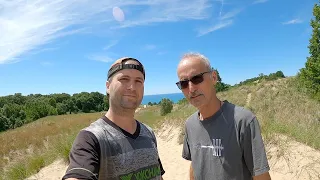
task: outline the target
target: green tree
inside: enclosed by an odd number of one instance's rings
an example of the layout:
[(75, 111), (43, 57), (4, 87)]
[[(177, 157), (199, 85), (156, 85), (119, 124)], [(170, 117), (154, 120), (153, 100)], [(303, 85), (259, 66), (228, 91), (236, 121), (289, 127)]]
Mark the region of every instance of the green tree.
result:
[(298, 76), (302, 85), (306, 88), (308, 93), (314, 98), (320, 101), (320, 28), (320, 6), (316, 3), (313, 8), (313, 13), (314, 19), (311, 19), (311, 20), (310, 24), (313, 29), (311, 38), (310, 38), (308, 47), (310, 56), (308, 58), (307, 56), (307, 61), (304, 68), (300, 69)]
[(187, 104), (188, 102), (189, 101), (185, 98), (183, 98), (179, 100), (177, 104), (182, 105), (183, 104)]
[(283, 78), (285, 78), (285, 76), (283, 72), (282, 71), (278, 71), (274, 74), (276, 74), (276, 77)]
[(56, 108), (56, 100), (54, 98), (50, 98), (49, 100), (49, 104), (53, 107)]
[(170, 99), (164, 98), (160, 101), (161, 111), (160, 109), (161, 116), (163, 116), (169, 113), (171, 113), (171, 112), (173, 108), (173, 103)]
[(219, 92), (228, 90), (231, 86), (232, 85), (227, 84), (222, 82), (222, 78), (221, 78), (219, 73), (217, 69), (211, 68), (216, 72), (217, 76), (217, 82), (215, 86), (216, 90), (216, 92)]
[(67, 111), (68, 113), (68, 108), (66, 104), (62, 103), (57, 103), (57, 111), (58, 115), (66, 114)]

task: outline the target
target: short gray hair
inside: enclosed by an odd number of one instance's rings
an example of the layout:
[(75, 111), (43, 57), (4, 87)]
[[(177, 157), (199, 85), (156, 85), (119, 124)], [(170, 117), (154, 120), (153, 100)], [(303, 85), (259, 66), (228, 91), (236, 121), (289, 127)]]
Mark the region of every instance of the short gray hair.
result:
[(181, 60), (190, 58), (195, 59), (197, 59), (203, 62), (207, 68), (209, 72), (210, 71), (213, 70), (210, 63), (209, 59), (207, 57), (200, 53), (194, 52), (190, 52), (183, 54), (183, 55), (181, 59)]

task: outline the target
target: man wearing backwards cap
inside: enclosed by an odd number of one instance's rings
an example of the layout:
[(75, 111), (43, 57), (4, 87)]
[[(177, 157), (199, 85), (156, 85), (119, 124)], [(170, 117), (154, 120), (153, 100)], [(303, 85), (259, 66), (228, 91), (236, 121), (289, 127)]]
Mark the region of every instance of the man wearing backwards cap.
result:
[(108, 73), (108, 79), (106, 83), (107, 91), (110, 106), (106, 114), (94, 122), (89, 126), (81, 130), (74, 141), (69, 157), (70, 163), (65, 175), (62, 179), (75, 180), (73, 179), (108, 180), (128, 180), (141, 179), (145, 180), (154, 179), (161, 180), (164, 173), (157, 149), (157, 143), (155, 135), (152, 129), (148, 126), (134, 119), (134, 114), (136, 109), (140, 104), (142, 100), (144, 92), (145, 71), (143, 66), (137, 59), (125, 57), (117, 60), (111, 67)]

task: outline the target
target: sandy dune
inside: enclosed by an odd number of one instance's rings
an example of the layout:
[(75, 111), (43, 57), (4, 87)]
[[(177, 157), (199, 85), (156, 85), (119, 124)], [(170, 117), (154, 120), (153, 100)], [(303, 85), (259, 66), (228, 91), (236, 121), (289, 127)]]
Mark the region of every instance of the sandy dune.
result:
[[(313, 149), (300, 143), (292, 141), (288, 141), (286, 137), (279, 137), (281, 141), (276, 141), (278, 144), (267, 145), (268, 156), (271, 169), (271, 175), (273, 180), (315, 180), (320, 179), (320, 152)], [(181, 158), (182, 145), (178, 144), (179, 129), (171, 126), (164, 126), (157, 134), (158, 146), (160, 157), (166, 172), (164, 176), (164, 180), (183, 180), (188, 179), (188, 172), (190, 164), (191, 163)], [(62, 160), (57, 160), (56, 162), (44, 168), (37, 174), (27, 179), (30, 180), (36, 180), (40, 179), (53, 180), (59, 180), (63, 175), (67, 167)]]

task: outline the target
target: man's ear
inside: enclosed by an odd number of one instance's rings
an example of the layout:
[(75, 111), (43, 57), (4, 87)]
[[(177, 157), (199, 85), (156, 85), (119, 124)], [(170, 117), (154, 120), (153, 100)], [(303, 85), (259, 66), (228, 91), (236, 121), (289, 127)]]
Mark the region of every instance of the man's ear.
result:
[(107, 94), (111, 94), (109, 92), (110, 82), (111, 81), (107, 80), (106, 83)]
[(217, 74), (215, 70), (212, 70), (211, 74), (213, 83), (215, 86), (217, 84), (217, 80), (218, 80)]

